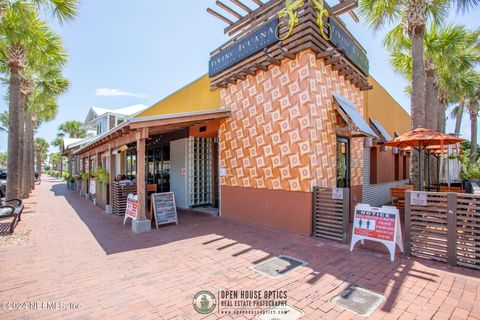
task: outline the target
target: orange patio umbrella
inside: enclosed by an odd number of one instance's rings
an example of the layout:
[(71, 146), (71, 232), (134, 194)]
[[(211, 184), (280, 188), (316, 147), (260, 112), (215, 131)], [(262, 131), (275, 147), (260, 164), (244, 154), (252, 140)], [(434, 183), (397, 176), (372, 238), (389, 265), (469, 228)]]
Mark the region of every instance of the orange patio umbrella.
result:
[(419, 173), (418, 190), (422, 190), (422, 160), (421, 162), (422, 151), (429, 147), (440, 146), (440, 150), (444, 146), (458, 143), (464, 141), (464, 139), (434, 131), (429, 129), (421, 128), (417, 128), (398, 137), (392, 140), (385, 143), (386, 146), (402, 148), (407, 148), (409, 147), (418, 151), (419, 153)]

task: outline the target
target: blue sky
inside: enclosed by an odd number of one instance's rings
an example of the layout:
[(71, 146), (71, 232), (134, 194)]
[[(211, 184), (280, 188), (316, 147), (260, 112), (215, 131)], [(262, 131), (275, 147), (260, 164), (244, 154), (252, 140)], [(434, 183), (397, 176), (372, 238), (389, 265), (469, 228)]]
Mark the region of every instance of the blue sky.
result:
[[(226, 25), (206, 12), (207, 7), (214, 5), (214, 0), (165, 1), (145, 0), (130, 1), (124, 0), (83, 0), (80, 9), (80, 14), (77, 20), (69, 24), (59, 25), (53, 21), (53, 26), (62, 37), (71, 59), (64, 72), (71, 83), (70, 90), (59, 99), (60, 110), (55, 120), (41, 126), (37, 134), (52, 142), (57, 132), (58, 125), (68, 120), (84, 120), (90, 107), (118, 108), (136, 104), (151, 105), (181, 87), (207, 72), (209, 55), (211, 51), (228, 39), (222, 32)], [(404, 94), (405, 81), (393, 72), (388, 64), (388, 55), (381, 44), (385, 31), (380, 31), (374, 34), (362, 23), (355, 24), (347, 14), (343, 17), (349, 29), (368, 52), (371, 73), (405, 109), (409, 110), (409, 97)], [(457, 17), (457, 22), (472, 28), (480, 27), (479, 11)], [(6, 151), (6, 134), (0, 132), (0, 151)], [(461, 129), (469, 137), (469, 123), (466, 115)], [(7, 109), (6, 101), (0, 98), (0, 112)], [(456, 17), (453, 13), (449, 21)], [(447, 129), (452, 130), (452, 122)], [(327, 1), (334, 4), (338, 1)]]

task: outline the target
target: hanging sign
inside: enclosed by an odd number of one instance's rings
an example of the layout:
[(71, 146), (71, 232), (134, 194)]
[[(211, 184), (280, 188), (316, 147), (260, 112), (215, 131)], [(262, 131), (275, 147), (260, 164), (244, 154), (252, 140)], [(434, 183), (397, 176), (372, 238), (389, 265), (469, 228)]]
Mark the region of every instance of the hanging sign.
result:
[(355, 212), (350, 251), (352, 251), (356, 243), (360, 240), (363, 244), (365, 239), (382, 243), (389, 249), (391, 261), (394, 261), (396, 245), (398, 245), (401, 251), (404, 252), (402, 236), (398, 210), (396, 207), (386, 206), (379, 208), (364, 204), (358, 204), (355, 208)]
[(233, 44), (229, 47), (212, 56), (209, 62), (209, 76), (211, 77), (217, 74), (244, 59), (262, 50), (272, 44), (278, 41), (276, 34), (276, 29), (279, 23), (278, 18), (274, 18), (244, 38)]
[(89, 184), (89, 193), (93, 195), (97, 194), (96, 193), (96, 181), (94, 179), (90, 179)]
[(412, 191), (411, 194), (411, 205), (416, 206), (427, 206), (427, 193), (425, 192)]
[(138, 199), (137, 195), (129, 194), (127, 198), (127, 202), (125, 216), (123, 225), (124, 224), (125, 225), (128, 218), (130, 218), (133, 220), (137, 220), (138, 212)]
[(351, 61), (362, 71), (367, 75), (369, 74), (369, 61), (367, 55), (357, 43), (352, 36), (351, 36), (333, 19), (329, 18), (329, 25), (330, 23), (329, 32), (330, 42), (337, 48), (343, 50), (347, 58)]
[(178, 224), (178, 220), (176, 207), (174, 193), (172, 192), (168, 192), (164, 193), (160, 193), (152, 194), (151, 197), (153, 205), (153, 215), (155, 220), (155, 224), (158, 230), (159, 225), (174, 223)]

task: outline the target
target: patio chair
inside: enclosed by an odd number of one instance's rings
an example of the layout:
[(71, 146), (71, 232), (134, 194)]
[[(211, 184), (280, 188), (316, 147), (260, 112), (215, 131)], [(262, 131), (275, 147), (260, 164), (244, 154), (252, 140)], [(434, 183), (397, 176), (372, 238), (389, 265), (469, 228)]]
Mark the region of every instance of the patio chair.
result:
[(13, 233), (17, 222), (22, 220), (21, 219), (21, 213), (23, 212), (24, 206), (21, 200), (19, 199), (4, 200), (2, 199), (0, 206), (0, 219), (13, 218), (11, 223), (10, 224), (10, 233)]

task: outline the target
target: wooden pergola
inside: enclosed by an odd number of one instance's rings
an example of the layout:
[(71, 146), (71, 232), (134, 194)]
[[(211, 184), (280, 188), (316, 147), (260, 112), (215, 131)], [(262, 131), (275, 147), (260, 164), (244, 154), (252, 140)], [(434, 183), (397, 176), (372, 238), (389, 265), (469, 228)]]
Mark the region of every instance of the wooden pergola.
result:
[[(325, 65), (329, 65), (337, 72), (362, 90), (369, 90), (373, 88), (368, 82), (368, 76), (346, 57), (344, 52), (336, 48), (328, 41), (323, 38), (317, 24), (318, 13), (311, 0), (306, 0), (298, 12), (298, 18), (303, 22), (296, 26), (294, 34), (285, 40), (271, 46), (260, 52), (256, 53), (233, 66), (211, 77), (211, 89), (225, 88), (230, 84), (234, 84), (239, 80), (245, 80), (247, 76), (254, 76), (259, 70), (266, 71), (270, 65), (280, 65), (282, 59), (294, 59), (296, 54), (303, 50), (310, 49), (316, 52), (316, 58), (324, 60)], [(212, 56), (227, 49), (248, 35), (252, 29), (253, 30), (277, 16), (281, 10), (285, 8), (285, 0), (272, 0), (265, 2), (258, 0), (252, 0), (257, 7), (252, 7), (239, 0), (216, 1), (217, 9), (208, 8), (207, 12), (229, 25), (224, 29), (224, 33), (231, 37), (229, 41), (211, 52)], [(357, 22), (358, 18), (352, 10), (358, 6), (358, 0), (340, 0), (338, 4), (332, 7), (325, 3), (324, 4), (331, 17), (345, 33), (350, 35), (357, 45), (361, 48), (360, 44), (354, 39), (338, 16), (347, 13)], [(279, 31), (280, 38), (288, 33), (288, 25), (283, 25)], [(324, 33), (329, 32), (324, 25)]]

